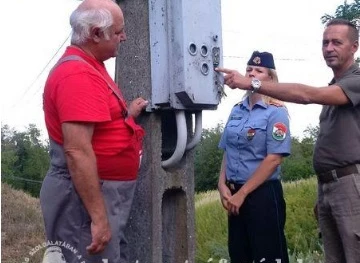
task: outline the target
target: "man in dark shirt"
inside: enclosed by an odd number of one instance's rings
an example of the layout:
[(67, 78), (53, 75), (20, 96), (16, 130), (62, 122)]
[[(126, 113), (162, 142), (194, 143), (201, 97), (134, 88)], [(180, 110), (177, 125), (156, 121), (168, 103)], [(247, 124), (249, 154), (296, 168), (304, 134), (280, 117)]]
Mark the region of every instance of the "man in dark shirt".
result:
[(317, 206), (318, 218), (323, 239), (326, 263), (360, 263), (360, 71), (359, 67), (354, 61), (354, 55), (357, 51), (359, 46), (359, 31), (355, 25), (344, 19), (332, 19), (326, 26), (323, 36), (322, 46), (323, 56), (327, 65), (332, 69), (334, 76), (328, 86), (318, 88), (296, 83), (287, 83), (261, 82), (243, 76), (235, 70), (221, 68), (215, 69), (226, 74), (224, 78), (225, 84), (234, 89), (252, 90), (281, 100), (303, 104), (314, 103), (324, 105), (320, 117), (320, 131), (314, 151), (314, 168), (318, 178), (318, 199)]

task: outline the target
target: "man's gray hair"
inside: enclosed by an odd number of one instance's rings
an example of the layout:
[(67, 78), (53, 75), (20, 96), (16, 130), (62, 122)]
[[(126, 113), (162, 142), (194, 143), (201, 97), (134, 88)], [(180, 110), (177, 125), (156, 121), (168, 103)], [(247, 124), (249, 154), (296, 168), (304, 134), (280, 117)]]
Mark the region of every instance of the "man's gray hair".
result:
[(77, 9), (70, 15), (70, 24), (72, 29), (71, 44), (80, 45), (84, 44), (89, 39), (92, 28), (97, 27), (103, 32), (106, 39), (109, 39), (109, 34), (108, 29), (113, 23), (113, 19), (112, 15), (110, 11), (106, 9), (89, 9), (85, 10), (81, 9)]

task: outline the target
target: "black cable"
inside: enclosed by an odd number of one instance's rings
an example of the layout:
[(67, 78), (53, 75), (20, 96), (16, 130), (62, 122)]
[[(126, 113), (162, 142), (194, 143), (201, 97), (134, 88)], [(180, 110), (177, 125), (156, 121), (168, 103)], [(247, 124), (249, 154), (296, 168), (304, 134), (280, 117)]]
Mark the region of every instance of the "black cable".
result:
[(8, 179), (13, 179), (23, 181), (37, 183), (42, 183), (42, 181), (34, 180), (21, 177), (13, 176), (6, 176), (2, 175), (1, 178)]
[[(63, 42), (52, 57), (50, 59), (41, 71), (36, 77), (33, 81), (27, 88), (20, 98), (20, 99), (11, 106), (12, 108), (16, 106), (16, 104), (22, 100), (29, 91), (31, 88), (36, 82), (44, 72), (47, 68), (51, 62), (56, 56), (60, 51), (66, 43), (71, 35), (71, 33), (70, 33)], [(40, 88), (36, 90), (36, 91), (33, 95), (33, 96), (39, 91), (41, 87)]]
[[(282, 58), (277, 58), (276, 60), (289, 61), (308, 61), (305, 59), (300, 58), (298, 59)], [(244, 59), (248, 59), (248, 57), (238, 56), (224, 55), (223, 57), (231, 58)]]

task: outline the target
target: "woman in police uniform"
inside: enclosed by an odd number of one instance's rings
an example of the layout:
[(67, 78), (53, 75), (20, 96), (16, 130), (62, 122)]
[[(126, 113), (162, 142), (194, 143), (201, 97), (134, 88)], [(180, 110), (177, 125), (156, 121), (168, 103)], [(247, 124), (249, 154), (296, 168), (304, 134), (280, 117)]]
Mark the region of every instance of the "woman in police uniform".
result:
[(291, 139), (290, 137), (288, 111), (282, 102), (255, 92), (261, 87), (261, 81), (278, 81), (272, 53), (255, 51), (248, 62), (246, 72), (246, 76), (250, 78), (253, 91), (246, 94), (243, 101), (233, 107), (218, 146), (224, 150), (224, 155), (220, 171), (218, 187), (223, 207), (228, 210), (229, 237), (228, 235), (229, 253), (232, 263), (248, 263), (257, 262), (289, 263), (284, 229), (286, 214), (282, 186), (280, 180), (280, 165), (284, 157), (290, 154)]

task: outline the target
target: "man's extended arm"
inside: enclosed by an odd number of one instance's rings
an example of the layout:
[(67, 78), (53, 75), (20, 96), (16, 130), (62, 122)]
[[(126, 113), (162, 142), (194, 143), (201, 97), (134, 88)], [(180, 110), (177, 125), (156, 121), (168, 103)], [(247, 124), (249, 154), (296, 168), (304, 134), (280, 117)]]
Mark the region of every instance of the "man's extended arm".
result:
[[(327, 86), (318, 88), (302, 84), (294, 83), (278, 83), (267, 81), (263, 81), (261, 87), (258, 92), (265, 95), (282, 100), (283, 101), (292, 102), (302, 104), (307, 104), (336, 105), (343, 105), (350, 102), (348, 98), (340, 87), (336, 85)], [(218, 68), (215, 70), (226, 74), (224, 77), (224, 83), (233, 89), (251, 90), (251, 79), (242, 75), (238, 71), (222, 68)]]

